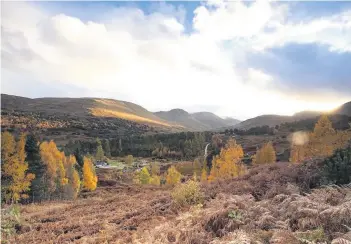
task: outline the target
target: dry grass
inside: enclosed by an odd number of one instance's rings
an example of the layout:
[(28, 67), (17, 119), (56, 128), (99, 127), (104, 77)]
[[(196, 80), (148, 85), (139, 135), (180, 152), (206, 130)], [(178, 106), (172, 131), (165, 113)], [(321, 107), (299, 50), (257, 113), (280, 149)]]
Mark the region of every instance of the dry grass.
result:
[(93, 193), (87, 193), (82, 196), (87, 199), (81, 199), (74, 202), (59, 203), (55, 202), (40, 204), (22, 206), (22, 217), (27, 223), (25, 227), (20, 229), (17, 236), (10, 240), (9, 243), (119, 243), (129, 243), (134, 233), (142, 231), (165, 221), (171, 216), (176, 216), (177, 210), (171, 208), (171, 199), (167, 191), (157, 187), (116, 187), (102, 187)]
[[(315, 189), (306, 194), (303, 189), (304, 184), (298, 185), (300, 181), (296, 178), (296, 174), (300, 174), (298, 170), (281, 166), (266, 166), (267, 169), (254, 169), (244, 178), (202, 185), (202, 190), (205, 194), (203, 204), (180, 206), (174, 203), (171, 197), (171, 189), (167, 188), (151, 186), (139, 186), (118, 183), (111, 185), (100, 186), (94, 193), (83, 193), (80, 199), (74, 202), (55, 202), (22, 206), (23, 225), (18, 229), (17, 234), (10, 239), (8, 243), (185, 243), (194, 244), (211, 243), (215, 244), (224, 243), (274, 243), (278, 244), (321, 243), (346, 243), (351, 240), (351, 235), (347, 227), (351, 227), (351, 188), (343, 187), (328, 187)], [(270, 176), (264, 177), (269, 170)]]

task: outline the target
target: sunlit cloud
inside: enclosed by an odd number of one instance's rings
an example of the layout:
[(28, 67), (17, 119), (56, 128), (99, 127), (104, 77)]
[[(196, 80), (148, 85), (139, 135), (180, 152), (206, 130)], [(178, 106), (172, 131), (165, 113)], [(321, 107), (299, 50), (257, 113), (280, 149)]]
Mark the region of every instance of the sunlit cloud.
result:
[[(2, 92), (26, 96), (46, 96), (54, 93), (44, 90), (59, 86), (67, 87), (67, 93), (57, 95), (106, 97), (131, 101), (139, 104), (152, 111), (172, 109), (178, 107), (196, 110), (192, 104), (197, 104), (199, 110), (208, 107), (221, 116), (231, 116), (242, 119), (263, 114), (291, 114), (303, 110), (324, 110), (333, 108), (350, 99), (350, 94), (342, 94), (327, 91), (321, 93), (311, 90), (307, 95), (300, 95), (281, 88), (281, 81), (277, 81), (273, 75), (259, 68), (251, 66), (247, 59), (247, 55), (257, 52), (264, 53), (273, 47), (280, 47), (289, 43), (326, 45), (330, 52), (347, 53), (351, 52), (351, 11), (346, 11), (319, 19), (296, 22), (288, 21), (289, 5), (263, 1), (252, 3), (211, 1), (196, 7), (190, 20), (184, 19), (186, 8), (176, 8), (163, 3), (160, 8), (149, 14), (137, 7), (123, 7), (101, 8), (101, 20), (89, 21), (64, 13), (54, 14), (37, 4), (14, 2), (4, 2), (2, 8)], [(34, 84), (43, 84), (43, 88), (38, 94), (29, 88)], [(186, 22), (190, 23), (192, 31), (187, 31)], [(21, 89), (16, 90), (17, 84), (22, 84)]]

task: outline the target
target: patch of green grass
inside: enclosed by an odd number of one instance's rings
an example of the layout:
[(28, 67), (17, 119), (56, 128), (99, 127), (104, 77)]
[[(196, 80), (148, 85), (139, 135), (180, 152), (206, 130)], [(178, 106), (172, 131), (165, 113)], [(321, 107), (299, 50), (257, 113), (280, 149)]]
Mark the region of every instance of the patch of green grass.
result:
[(114, 160), (108, 160), (108, 164), (111, 166), (113, 166), (117, 168), (118, 169), (122, 169), (126, 167), (126, 165), (122, 162)]

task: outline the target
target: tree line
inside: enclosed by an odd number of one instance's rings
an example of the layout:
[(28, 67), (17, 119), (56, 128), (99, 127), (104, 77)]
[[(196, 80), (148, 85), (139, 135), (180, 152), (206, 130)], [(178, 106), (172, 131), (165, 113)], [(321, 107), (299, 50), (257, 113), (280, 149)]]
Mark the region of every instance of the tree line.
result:
[(74, 154), (77, 158), (81, 154), (96, 154), (97, 147), (100, 145), (106, 157), (123, 157), (128, 155), (132, 155), (135, 157), (145, 157), (166, 158), (179, 160), (182, 159), (191, 159), (203, 153), (206, 143), (211, 141), (212, 136), (215, 132), (180, 132), (182, 133), (148, 135), (140, 136), (126, 136), (109, 139), (86, 141), (70, 141), (65, 145), (64, 150), (67, 154)]
[(326, 115), (322, 115), (315, 125), (312, 132), (303, 132), (303, 134), (298, 134), (298, 138), (294, 140), (294, 136), (293, 138), (290, 156), (290, 161), (297, 163), (314, 158), (319, 157), (327, 157), (332, 155), (336, 149), (339, 149), (345, 147), (349, 141), (351, 137), (351, 130), (335, 130), (332, 125), (332, 123)]
[[(332, 182), (340, 183), (341, 182), (345, 184), (351, 182), (351, 162), (350, 149), (344, 149), (350, 141), (351, 137), (351, 130), (342, 131), (334, 129), (331, 122), (326, 115), (322, 115), (316, 123), (312, 132), (303, 132), (304, 140), (298, 138), (299, 140), (293, 138), (290, 159), (290, 163), (300, 163), (306, 160), (311, 160), (315, 158), (321, 158), (332, 157), (325, 160), (325, 165), (323, 169), (325, 176), (328, 180), (332, 179)], [(230, 138), (222, 148), (223, 143), (221, 139), (218, 135), (214, 135), (212, 139), (213, 146), (217, 144), (220, 149), (220, 153), (214, 156), (210, 165), (204, 163), (201, 174), (201, 181), (206, 182), (211, 182), (220, 179), (227, 179), (237, 177), (243, 175), (247, 172), (247, 166), (242, 161), (244, 154), (241, 145), (236, 143), (235, 138)], [(276, 163), (276, 153), (274, 148), (272, 142), (267, 142), (258, 149), (252, 157), (251, 165)]]
[[(351, 182), (351, 148), (343, 149), (347, 145), (351, 138), (351, 131), (342, 131), (334, 130), (330, 121), (327, 116), (323, 115), (319, 119), (315, 125), (313, 131), (307, 134), (308, 139), (299, 145), (292, 143), (291, 158), (290, 163), (300, 163), (304, 160), (311, 160), (315, 158), (324, 158), (321, 170), (325, 183), (346, 184)], [(211, 139), (214, 150), (220, 153), (213, 155), (210, 166), (207, 164), (205, 158), (201, 156), (196, 157), (193, 166), (193, 181), (210, 182), (238, 177), (247, 173), (249, 166), (243, 163), (244, 152), (242, 146), (236, 142), (234, 138), (230, 137), (224, 145), (221, 135), (215, 134)], [(135, 173), (135, 182), (141, 184), (149, 184), (158, 185), (163, 184), (170, 185), (174, 185), (180, 182), (183, 177), (177, 169), (178, 165), (170, 167), (164, 175), (160, 175), (159, 165), (153, 162), (149, 167), (145, 167), (139, 172)], [(267, 142), (260, 147), (252, 157), (251, 165), (259, 165), (276, 163), (276, 152), (272, 142)], [(197, 168), (200, 164), (201, 173), (199, 178)], [(303, 150), (303, 154), (295, 152), (297, 150)], [(297, 154), (299, 158), (295, 158)]]
[(2, 176), (1, 183), (2, 202), (11, 203), (15, 203), (19, 201), (28, 201), (33, 202), (45, 200), (62, 199), (75, 199), (81, 190), (86, 190), (90, 191), (95, 190), (97, 183), (97, 178), (94, 167), (92, 157), (88, 155), (84, 156), (78, 160), (74, 154), (66, 154), (58, 149), (54, 141), (44, 141), (40, 143), (33, 134), (27, 135), (23, 133), (17, 139), (8, 131), (2, 133), (1, 138), (1, 172)]

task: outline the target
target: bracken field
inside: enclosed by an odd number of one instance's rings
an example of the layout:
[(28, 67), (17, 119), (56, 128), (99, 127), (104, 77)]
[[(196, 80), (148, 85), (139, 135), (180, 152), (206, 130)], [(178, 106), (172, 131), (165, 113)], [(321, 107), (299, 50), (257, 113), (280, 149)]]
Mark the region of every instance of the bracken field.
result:
[(168, 187), (146, 185), (146, 186), (135, 185), (126, 179), (120, 180), (101, 180), (100, 185), (95, 192), (83, 192), (77, 201), (48, 202), (41, 204), (21, 205), (21, 224), (17, 226), (17, 234), (9, 236), (8, 243), (201, 243), (274, 243), (278, 244), (293, 243), (351, 243), (351, 185), (337, 186), (333, 185), (311, 189), (318, 180), (317, 167), (318, 163), (314, 162), (305, 166), (281, 163), (254, 167), (245, 176), (234, 179), (201, 184), (202, 202), (196, 204), (178, 205), (171, 196), (172, 189)]

